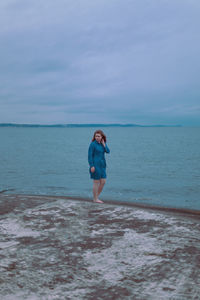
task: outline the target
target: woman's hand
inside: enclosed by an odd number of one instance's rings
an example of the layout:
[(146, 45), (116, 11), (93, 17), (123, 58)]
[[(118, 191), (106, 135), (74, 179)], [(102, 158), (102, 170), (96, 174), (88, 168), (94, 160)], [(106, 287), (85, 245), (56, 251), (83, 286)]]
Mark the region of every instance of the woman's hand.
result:
[(103, 138), (101, 141), (101, 142), (104, 147), (105, 147), (105, 142)]
[(94, 173), (95, 171), (95, 167), (91, 167), (91, 172)]

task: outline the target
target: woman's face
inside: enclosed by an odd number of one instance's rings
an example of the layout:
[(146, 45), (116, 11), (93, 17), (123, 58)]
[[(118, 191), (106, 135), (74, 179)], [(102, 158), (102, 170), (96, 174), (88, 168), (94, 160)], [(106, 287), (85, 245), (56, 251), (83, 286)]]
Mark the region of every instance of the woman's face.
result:
[(102, 136), (101, 134), (97, 133), (95, 135), (95, 139), (99, 144), (101, 142)]

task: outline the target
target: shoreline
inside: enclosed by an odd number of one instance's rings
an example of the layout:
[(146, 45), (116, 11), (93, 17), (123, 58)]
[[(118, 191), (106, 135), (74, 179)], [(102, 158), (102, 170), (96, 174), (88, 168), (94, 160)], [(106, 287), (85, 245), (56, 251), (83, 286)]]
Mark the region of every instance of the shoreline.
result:
[[(165, 213), (179, 214), (184, 215), (190, 217), (195, 217), (200, 218), (200, 210), (194, 209), (181, 208), (173, 207), (162, 206), (144, 203), (132, 202), (124, 201), (109, 199), (102, 199), (103, 203), (102, 205), (108, 204), (120, 206), (125, 206), (148, 210), (157, 211)], [(31, 197), (36, 198), (34, 197), (44, 198), (48, 198), (53, 199), (51, 198), (58, 199), (63, 199), (76, 201), (93, 202), (92, 198), (83, 197), (77, 196), (68, 196), (58, 195), (38, 194), (12, 194), (6, 192), (9, 190), (2, 190), (4, 191), (0, 191), (0, 199), (4, 194), (4, 196), (21, 197)]]

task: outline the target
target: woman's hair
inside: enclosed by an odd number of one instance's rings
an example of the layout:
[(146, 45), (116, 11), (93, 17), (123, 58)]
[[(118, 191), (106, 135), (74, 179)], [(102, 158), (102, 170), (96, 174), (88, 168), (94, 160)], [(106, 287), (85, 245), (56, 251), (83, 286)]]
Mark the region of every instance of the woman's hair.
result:
[(97, 134), (101, 134), (102, 137), (105, 143), (106, 143), (106, 136), (102, 130), (96, 130), (94, 133), (92, 140), (93, 142), (95, 139), (95, 135)]

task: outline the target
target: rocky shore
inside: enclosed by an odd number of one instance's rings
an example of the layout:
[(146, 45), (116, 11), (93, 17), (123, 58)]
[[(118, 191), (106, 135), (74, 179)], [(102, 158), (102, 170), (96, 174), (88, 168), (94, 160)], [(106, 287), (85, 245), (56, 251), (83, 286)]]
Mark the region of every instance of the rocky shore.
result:
[(68, 199), (64, 197), (58, 197), (0, 194), (0, 230), (1, 234), (0, 247), (0, 299), (4, 300), (29, 299), (69, 299), (104, 300), (115, 299), (151, 300), (169, 300), (200, 299), (200, 217), (186, 214), (162, 212), (149, 209), (110, 204), (95, 204), (90, 201)]

